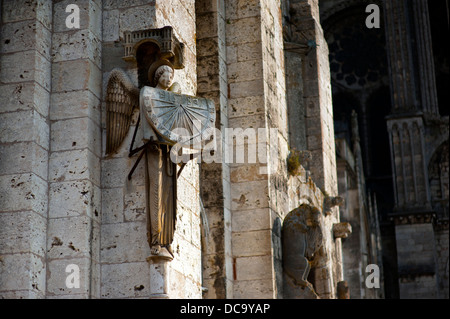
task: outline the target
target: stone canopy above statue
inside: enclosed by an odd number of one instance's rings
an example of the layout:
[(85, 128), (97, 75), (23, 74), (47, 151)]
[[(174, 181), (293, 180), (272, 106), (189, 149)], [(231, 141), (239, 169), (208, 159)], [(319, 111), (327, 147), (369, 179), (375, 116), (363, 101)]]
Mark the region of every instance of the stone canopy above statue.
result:
[(175, 69), (180, 69), (184, 68), (184, 50), (185, 48), (184, 43), (180, 42), (176, 37), (171, 26), (167, 26), (159, 29), (150, 29), (128, 32), (124, 32), (124, 55), (123, 59), (126, 61), (137, 61), (138, 57), (138, 50), (140, 46), (146, 43), (151, 43), (156, 44), (159, 50), (159, 59), (165, 59), (170, 61)]
[(156, 61), (165, 61), (174, 69), (183, 69), (185, 65), (184, 57), (185, 53), (185, 45), (177, 39), (171, 26), (166, 26), (159, 29), (150, 29), (125, 32), (123, 36), (124, 54), (123, 59), (128, 62), (136, 64), (138, 71), (138, 76), (139, 88), (146, 86), (150, 86), (154, 87), (153, 76), (148, 74), (149, 70), (154, 66)]

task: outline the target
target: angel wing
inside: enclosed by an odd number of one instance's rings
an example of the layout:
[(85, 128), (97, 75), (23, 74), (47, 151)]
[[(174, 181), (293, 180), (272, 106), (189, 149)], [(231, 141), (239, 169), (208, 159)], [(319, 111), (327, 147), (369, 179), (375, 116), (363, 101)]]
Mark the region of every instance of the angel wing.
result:
[(131, 80), (123, 70), (119, 69), (113, 69), (109, 76), (106, 95), (106, 155), (110, 154), (117, 150), (123, 141), (129, 130), (130, 125), (134, 108), (139, 107), (139, 88), (133, 84)]

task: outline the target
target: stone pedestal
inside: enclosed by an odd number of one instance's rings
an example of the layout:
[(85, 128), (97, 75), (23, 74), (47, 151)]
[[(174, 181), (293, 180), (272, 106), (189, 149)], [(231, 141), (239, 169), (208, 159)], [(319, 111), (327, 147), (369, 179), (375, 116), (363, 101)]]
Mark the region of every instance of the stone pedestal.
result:
[(169, 262), (174, 258), (163, 256), (155, 256), (157, 255), (146, 258), (149, 264), (150, 270), (150, 299), (170, 299), (168, 291), (169, 289), (169, 273), (168, 268)]

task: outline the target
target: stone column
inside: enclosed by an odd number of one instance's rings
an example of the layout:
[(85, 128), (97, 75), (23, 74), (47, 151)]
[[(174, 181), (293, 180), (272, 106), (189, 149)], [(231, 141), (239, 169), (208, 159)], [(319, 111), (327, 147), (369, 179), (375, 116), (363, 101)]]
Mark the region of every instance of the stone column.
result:
[(332, 111), (331, 80), (328, 53), (328, 47), (321, 28), (318, 1), (291, 0), (289, 9), (291, 24), (290, 37), (289, 41), (297, 46), (301, 45), (303, 53), (302, 69), (303, 91), (303, 103), (305, 111), (305, 128), (307, 148), (312, 153), (311, 174), (316, 184), (323, 190), (333, 196), (337, 194), (337, 180), (334, 135), (334, 127)]
[[(47, 236), (47, 298), (100, 298), (100, 285), (99, 251), (101, 207), (100, 176), (100, 157), (102, 156), (100, 120), (100, 108), (102, 75), (101, 70), (101, 24), (102, 10), (100, 1), (86, 0), (76, 1), (80, 15), (80, 29), (69, 29), (66, 24), (66, 7), (74, 1), (67, 0), (54, 3), (52, 49), (52, 84), (50, 116), (51, 125), (49, 172), (49, 220)], [(65, 285), (66, 267), (71, 264), (77, 265), (80, 272), (80, 288), (70, 288)]]
[(50, 133), (49, 112), (51, 81), (51, 58), (52, 2), (43, 0), (27, 1), (4, 0), (1, 5), (0, 54), (0, 237), (0, 298), (45, 298), (46, 288), (46, 241), (48, 206), (48, 154), (50, 146), (49, 137)]
[[(230, 185), (230, 168), (222, 155), (222, 163), (201, 163), (200, 191), (206, 213), (208, 226), (205, 230), (202, 248), (203, 276), (204, 297), (213, 299), (222, 298), (232, 298), (232, 271), (231, 238)], [(216, 128), (220, 130), (222, 134), (216, 137), (220, 140), (217, 145), (222, 148), (216, 151), (224, 155), (225, 137), (224, 128), (228, 127), (228, 101), (226, 53), (225, 40), (225, 0), (201, 0), (195, 2), (196, 8), (197, 40), (197, 59), (198, 95), (213, 100), (216, 107)]]
[[(275, 272), (274, 260), (280, 257), (281, 253), (274, 244), (273, 240), (277, 237), (273, 231), (276, 218), (282, 219), (289, 211), (289, 204), (287, 186), (286, 159), (288, 153), (287, 140), (287, 109), (285, 100), (284, 61), (280, 2), (257, 0), (248, 1), (238, 0), (225, 1), (226, 23), (227, 67), (228, 93), (228, 126), (232, 129), (251, 129), (246, 132), (255, 132), (259, 142), (257, 146), (251, 141), (244, 143), (244, 148), (239, 151), (245, 153), (245, 163), (230, 163), (232, 230), (232, 238), (231, 247), (233, 255), (233, 298), (275, 298), (279, 296), (277, 280), (281, 280)], [(247, 160), (247, 156), (253, 156), (256, 148), (271, 162), (265, 163), (260, 158), (254, 164)], [(236, 150), (234, 142), (230, 139), (229, 148)]]

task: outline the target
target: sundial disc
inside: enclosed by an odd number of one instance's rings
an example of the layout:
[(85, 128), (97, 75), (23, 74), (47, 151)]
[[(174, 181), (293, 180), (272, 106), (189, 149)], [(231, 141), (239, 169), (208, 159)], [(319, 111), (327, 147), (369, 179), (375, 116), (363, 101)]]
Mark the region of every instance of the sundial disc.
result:
[(213, 102), (208, 99), (175, 93), (146, 86), (142, 90), (143, 105), (145, 112), (146, 119), (159, 135), (171, 144), (179, 143), (181, 146), (194, 148), (201, 145), (202, 141), (209, 140), (213, 132), (215, 125), (215, 107)]

